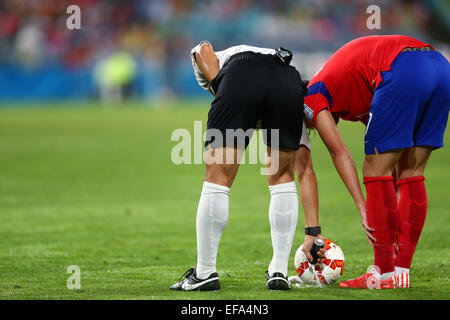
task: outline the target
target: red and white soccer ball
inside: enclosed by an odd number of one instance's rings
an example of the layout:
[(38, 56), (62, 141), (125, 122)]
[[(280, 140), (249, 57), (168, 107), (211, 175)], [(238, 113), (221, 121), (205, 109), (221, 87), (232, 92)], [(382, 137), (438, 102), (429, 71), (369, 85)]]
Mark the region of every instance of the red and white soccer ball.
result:
[(302, 252), (303, 245), (300, 246), (296, 252), (294, 263), (297, 274), (302, 282), (306, 284), (316, 284), (318, 279), (322, 285), (324, 285), (336, 282), (342, 274), (344, 270), (345, 260), (343, 252), (337, 244), (327, 239), (325, 239), (326, 259), (321, 263), (317, 263), (314, 268), (315, 274), (310, 269), (310, 264), (303, 251)]

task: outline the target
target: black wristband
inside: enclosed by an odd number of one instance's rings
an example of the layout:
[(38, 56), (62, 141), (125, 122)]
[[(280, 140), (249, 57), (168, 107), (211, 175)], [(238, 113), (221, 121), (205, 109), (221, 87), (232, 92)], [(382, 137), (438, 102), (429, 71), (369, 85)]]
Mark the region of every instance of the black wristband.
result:
[(305, 235), (316, 236), (320, 234), (321, 234), (321, 227), (319, 226), (316, 226), (312, 227), (305, 227)]

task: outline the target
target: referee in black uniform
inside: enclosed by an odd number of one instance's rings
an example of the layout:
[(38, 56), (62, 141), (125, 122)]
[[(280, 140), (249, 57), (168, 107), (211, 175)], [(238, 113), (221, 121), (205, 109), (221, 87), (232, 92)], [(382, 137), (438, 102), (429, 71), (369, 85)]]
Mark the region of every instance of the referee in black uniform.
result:
[[(197, 266), (187, 271), (183, 280), (171, 286), (171, 290), (196, 291), (220, 290), (219, 278), (216, 269), (216, 260), (221, 234), (227, 223), (229, 211), (229, 192), (238, 170), (240, 160), (250, 140), (252, 131), (259, 125), (266, 132), (264, 141), (267, 146), (267, 168), (271, 168), (275, 162), (278, 167), (268, 173), (269, 188), (271, 196), (269, 215), (273, 252), (273, 257), (268, 267), (267, 288), (273, 290), (285, 290), (291, 288), (287, 279), (287, 268), (298, 216), (298, 198), (296, 184), (294, 180), (294, 159), (302, 137), (303, 115), (303, 101), (306, 89), (302, 85), (302, 80), (298, 71), (290, 63), (293, 53), (281, 48), (276, 50), (242, 45), (215, 52), (209, 42), (203, 42), (190, 51), (195, 75), (200, 85), (215, 96), (208, 115), (205, 149), (206, 174), (198, 207), (196, 220), (197, 240)], [(231, 136), (226, 134), (230, 131), (235, 133)]]

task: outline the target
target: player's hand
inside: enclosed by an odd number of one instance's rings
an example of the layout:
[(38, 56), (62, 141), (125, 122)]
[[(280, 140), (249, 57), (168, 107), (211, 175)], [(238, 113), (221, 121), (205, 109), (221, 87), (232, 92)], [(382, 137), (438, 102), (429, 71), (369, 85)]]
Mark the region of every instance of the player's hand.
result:
[[(320, 234), (316, 236), (312, 236), (306, 235), (304, 241), (302, 250), (305, 254), (307, 258), (310, 262), (313, 261), (313, 257), (310, 252), (312, 248), (315, 239), (318, 238), (323, 239), (323, 238)], [(318, 251), (319, 260), (318, 258), (317, 262), (320, 263), (324, 261), (322, 260), (326, 258), (325, 253), (326, 252), (325, 248), (323, 248)]]
[(371, 228), (368, 223), (366, 210), (365, 205), (364, 207), (359, 209), (360, 211), (361, 218), (362, 222), (362, 226), (366, 234), (366, 236), (371, 246), (374, 247), (374, 242), (376, 242), (376, 238), (371, 234), (376, 230), (372, 228)]

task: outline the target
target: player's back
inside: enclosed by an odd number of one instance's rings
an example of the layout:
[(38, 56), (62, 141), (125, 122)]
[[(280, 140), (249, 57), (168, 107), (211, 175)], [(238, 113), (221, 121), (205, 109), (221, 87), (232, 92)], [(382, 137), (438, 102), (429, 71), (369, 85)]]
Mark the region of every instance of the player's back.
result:
[[(382, 36), (369, 36), (358, 38), (349, 42), (340, 48), (327, 62), (322, 69), (328, 75), (326, 76), (335, 79), (334, 84), (339, 83), (339, 79), (346, 74), (354, 72), (363, 77), (363, 80), (367, 82), (370, 87), (374, 88), (383, 80), (379, 77), (380, 72), (389, 70), (391, 64), (400, 51), (408, 47), (420, 47), (431, 46), (425, 43), (410, 37), (401, 35), (386, 35)], [(333, 88), (328, 88), (328, 90), (333, 90)]]
[[(391, 64), (399, 53), (404, 49), (410, 47), (422, 47), (431, 46), (408, 36), (396, 35), (386, 36), (369, 36), (358, 38), (346, 44), (333, 54), (318, 73), (311, 79), (308, 91), (308, 96), (320, 93), (328, 99), (328, 106), (334, 114), (346, 120), (366, 122), (367, 117), (374, 90), (382, 81), (381, 72), (389, 70)], [(314, 109), (316, 114), (322, 106), (315, 106), (315, 98), (309, 98), (304, 101)]]

